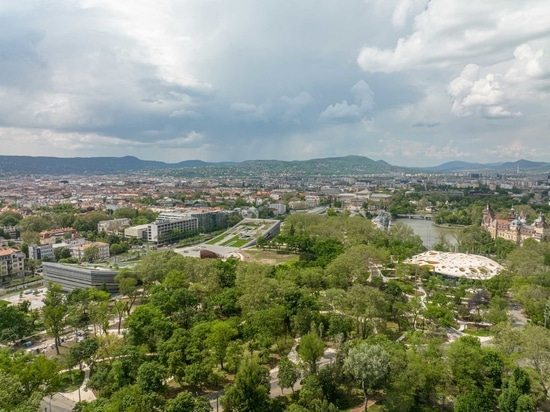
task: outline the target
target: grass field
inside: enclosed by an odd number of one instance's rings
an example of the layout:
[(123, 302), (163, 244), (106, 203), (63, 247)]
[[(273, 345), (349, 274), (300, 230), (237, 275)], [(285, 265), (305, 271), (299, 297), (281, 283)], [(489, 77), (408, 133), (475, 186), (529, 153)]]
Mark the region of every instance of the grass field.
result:
[(226, 236), (227, 235), (223, 234), (219, 236), (218, 236), (211, 240), (207, 242), (207, 244), (214, 245), (216, 244), (225, 238)]
[(251, 239), (242, 239), (238, 236), (233, 237), (227, 241), (221, 244), (221, 246), (233, 247), (237, 248), (241, 247), (245, 245), (251, 241)]

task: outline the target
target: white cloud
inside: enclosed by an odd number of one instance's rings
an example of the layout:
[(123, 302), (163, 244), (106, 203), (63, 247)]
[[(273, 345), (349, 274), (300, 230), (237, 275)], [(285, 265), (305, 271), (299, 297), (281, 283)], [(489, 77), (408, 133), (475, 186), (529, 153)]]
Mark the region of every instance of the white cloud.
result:
[(368, 84), (364, 80), (360, 80), (351, 88), (351, 92), (354, 98), (355, 104), (351, 104), (344, 100), (342, 102), (333, 104), (329, 106), (320, 114), (320, 118), (326, 120), (331, 120), (350, 121), (357, 120), (367, 115), (374, 108), (374, 94)]
[[(448, 0), (444, 1), (430, 1), (424, 11), (416, 16), (413, 31), (408, 36), (400, 38), (393, 49), (366, 45), (361, 51), (357, 60), (360, 67), (367, 72), (390, 72), (431, 67), (445, 67), (460, 63), (465, 59), (493, 62), (498, 59), (504, 49), (514, 48), (518, 45), (533, 40), (547, 38), (550, 34), (550, 22), (546, 16), (550, 15), (550, 3), (536, 0), (524, 0), (520, 2), (513, 0)], [(398, 7), (404, 7), (399, 2)], [(399, 23), (402, 18), (396, 18)]]
[(294, 97), (282, 96), (280, 99), (280, 103), (282, 107), (282, 118), (286, 120), (300, 120), (296, 118), (305, 110), (305, 109), (313, 104), (315, 100), (309, 93), (303, 91)]
[(484, 161), (502, 154), (484, 151), (519, 141), (545, 154), (540, 137), (547, 135), (550, 106), (550, 3), (538, 0), (373, 0), (353, 2), (306, 0), (298, 2), (259, 2), (255, 0), (172, 0), (121, 2), (106, 0), (0, 1), (0, 142), (3, 153), (70, 156), (123, 155), (163, 159), (241, 160), (259, 158), (302, 158), (360, 154), (382, 158), (385, 148), (396, 154), (387, 160), (393, 163), (422, 163), (426, 156), (468, 156)]
[(469, 151), (460, 149), (452, 139), (447, 141), (443, 145), (433, 144), (411, 140), (400, 140), (396, 139), (387, 141), (383, 140), (381, 142), (383, 146), (382, 151), (384, 156), (392, 158), (401, 157), (409, 160), (420, 158), (430, 160), (436, 160), (440, 161), (456, 159), (467, 159), (473, 155)]
[(482, 68), (477, 65), (473, 64), (466, 65), (459, 76), (449, 83), (446, 90), (453, 100), (451, 112), (458, 116), (466, 116), (477, 114), (490, 118), (504, 118), (523, 115), (521, 111), (512, 109), (532, 100), (542, 93), (546, 94), (546, 87), (550, 84), (547, 79), (550, 74), (550, 67), (543, 68), (541, 61), (544, 54), (542, 50), (533, 51), (529, 45), (524, 44), (517, 47), (514, 52), (514, 59), (505, 63), (502, 72), (492, 72), (496, 67), (483, 68), (487, 75), (481, 76)]
[(483, 150), (486, 155), (492, 158), (503, 159), (519, 159), (526, 158), (531, 159), (549, 155), (548, 154), (547, 150), (541, 153), (540, 148), (527, 146), (524, 142), (518, 140), (509, 142), (504, 145), (498, 145)]
[(396, 5), (392, 15), (392, 23), (394, 27), (399, 28), (403, 28), (411, 18), (413, 16), (424, 8), (426, 4), (426, 0), (399, 0)]

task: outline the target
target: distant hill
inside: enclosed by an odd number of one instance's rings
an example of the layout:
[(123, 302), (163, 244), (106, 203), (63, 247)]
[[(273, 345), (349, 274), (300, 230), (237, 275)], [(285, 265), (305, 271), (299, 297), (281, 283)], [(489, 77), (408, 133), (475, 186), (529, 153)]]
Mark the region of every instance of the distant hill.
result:
[(175, 176), (196, 176), (219, 175), (248, 176), (260, 176), (264, 172), (298, 175), (312, 174), (329, 175), (383, 174), (399, 169), (382, 161), (376, 161), (360, 156), (354, 156), (338, 157), (300, 161), (254, 160), (237, 163), (229, 162), (213, 163), (196, 160), (188, 160), (177, 163), (170, 163), (142, 160), (132, 156), (118, 157), (63, 158), (51, 157), (10, 156), (0, 156), (0, 173), (38, 174), (59, 175), (80, 175), (109, 174), (131, 172), (142, 170), (155, 171), (163, 171)]
[(261, 160), (252, 160), (234, 164), (230, 166), (221, 167), (217, 165), (209, 168), (209, 172), (218, 172), (222, 174), (230, 174), (236, 176), (259, 176), (264, 173), (287, 174), (290, 176), (313, 175), (325, 175), (329, 176), (346, 175), (383, 174), (393, 172), (399, 169), (384, 162), (380, 163), (366, 157), (360, 156), (345, 156), (343, 157), (337, 157), (314, 159), (299, 161)]
[(513, 172), (517, 171), (550, 172), (550, 163), (542, 162), (534, 162), (522, 159), (515, 162), (491, 163), (486, 164), (457, 161), (444, 163), (436, 167), (406, 168), (392, 165), (383, 160), (376, 161), (364, 156), (351, 155), (342, 157), (334, 157), (295, 161), (265, 160), (253, 160), (241, 162), (225, 162), (215, 163), (198, 160), (187, 160), (176, 163), (142, 160), (132, 156), (118, 157), (78, 157), (72, 158), (13, 156), (0, 156), (0, 173), (5, 174), (88, 175), (114, 174), (141, 171), (154, 171), (180, 177), (232, 176), (251, 177), (260, 177), (265, 173), (293, 176), (318, 175), (329, 176), (356, 175), (426, 172), (433, 173), (446, 173), (462, 171), (482, 171)]
[(142, 160), (132, 156), (118, 157), (61, 158), (53, 157), (9, 156), (0, 156), (0, 173), (44, 174), (57, 175), (66, 175), (113, 174), (111, 173), (145, 170), (163, 169), (171, 167), (181, 168), (190, 167), (204, 167), (212, 164), (198, 160), (187, 160), (173, 165), (158, 161), (150, 161)]
[(507, 172), (514, 172), (518, 170), (523, 171), (530, 171), (534, 172), (538, 171), (542, 172), (546, 170), (550, 171), (550, 163), (546, 162), (535, 162), (523, 159), (513, 162), (489, 163), (485, 164), (479, 163), (474, 163), (459, 161), (453, 161), (444, 163), (438, 166), (427, 168), (421, 168), (424, 170), (435, 173), (443, 173), (463, 171), (484, 171)]

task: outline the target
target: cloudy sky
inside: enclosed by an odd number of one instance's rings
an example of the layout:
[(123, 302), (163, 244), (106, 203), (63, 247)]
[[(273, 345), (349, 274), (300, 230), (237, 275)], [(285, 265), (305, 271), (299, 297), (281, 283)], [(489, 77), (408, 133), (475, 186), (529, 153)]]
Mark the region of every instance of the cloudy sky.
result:
[(251, 159), (297, 160), (355, 154), (400, 165), (435, 165), (451, 160), (487, 162), (526, 159), (550, 162), (550, 2), (539, 0), (121, 0), (0, 0), (0, 154), (72, 157), (135, 155), (139, 158), (172, 162), (191, 159), (210, 161), (239, 161)]

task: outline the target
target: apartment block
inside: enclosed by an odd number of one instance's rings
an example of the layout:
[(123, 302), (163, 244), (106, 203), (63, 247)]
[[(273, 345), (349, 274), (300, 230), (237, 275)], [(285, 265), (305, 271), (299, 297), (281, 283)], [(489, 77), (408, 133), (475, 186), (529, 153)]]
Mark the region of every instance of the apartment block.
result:
[(103, 261), (109, 258), (110, 254), (109, 245), (103, 242), (89, 242), (81, 245), (74, 246), (70, 248), (71, 254), (72, 257), (81, 260), (84, 258), (86, 250), (91, 247), (96, 247), (98, 251), (97, 260)]
[(28, 247), (29, 253), (29, 259), (42, 260), (45, 258), (50, 260), (54, 260), (55, 256), (54, 249), (51, 244), (43, 245), (30, 244)]
[(180, 232), (180, 233), (198, 230), (198, 219), (193, 217), (186, 217), (175, 220), (158, 220), (147, 225), (147, 241), (156, 243), (168, 241), (172, 236), (175, 230)]
[(19, 250), (8, 247), (2, 247), (0, 250), (0, 276), (24, 275), (24, 267), (25, 253)]

